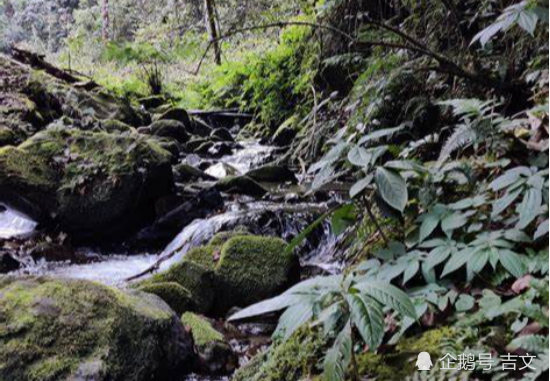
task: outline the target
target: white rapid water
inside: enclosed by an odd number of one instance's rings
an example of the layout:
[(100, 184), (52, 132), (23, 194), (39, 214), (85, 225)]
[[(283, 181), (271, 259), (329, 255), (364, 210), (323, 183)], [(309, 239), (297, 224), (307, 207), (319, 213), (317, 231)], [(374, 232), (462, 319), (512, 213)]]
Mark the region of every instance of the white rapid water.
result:
[(224, 177), (226, 170), (222, 167), (225, 164), (239, 172), (235, 174), (244, 174), (250, 170), (262, 164), (265, 159), (275, 150), (275, 147), (262, 145), (255, 141), (238, 142), (243, 148), (236, 151), (234, 154), (225, 156), (221, 158), (219, 163), (206, 170), (205, 172), (215, 177), (219, 178)]
[(9, 207), (5, 207), (4, 211), (0, 213), (0, 239), (7, 239), (27, 234), (33, 232), (37, 224), (37, 223), (28, 217), (24, 215), (17, 212)]

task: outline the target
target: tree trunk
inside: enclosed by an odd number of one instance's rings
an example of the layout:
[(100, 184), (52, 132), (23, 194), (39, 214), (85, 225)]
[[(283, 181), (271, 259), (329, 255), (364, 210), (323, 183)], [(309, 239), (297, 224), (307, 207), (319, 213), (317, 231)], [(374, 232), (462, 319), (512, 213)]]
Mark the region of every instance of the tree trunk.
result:
[(107, 0), (103, 0), (101, 12), (102, 14), (102, 37), (105, 43), (109, 41), (109, 29), (110, 25), (109, 18), (109, 1)]
[(207, 29), (209, 36), (209, 40), (213, 46), (215, 58), (215, 62), (217, 65), (221, 65), (221, 49), (220, 44), (218, 40), (219, 36), (218, 30), (216, 22), (216, 16), (215, 5), (214, 0), (205, 0), (205, 18)]

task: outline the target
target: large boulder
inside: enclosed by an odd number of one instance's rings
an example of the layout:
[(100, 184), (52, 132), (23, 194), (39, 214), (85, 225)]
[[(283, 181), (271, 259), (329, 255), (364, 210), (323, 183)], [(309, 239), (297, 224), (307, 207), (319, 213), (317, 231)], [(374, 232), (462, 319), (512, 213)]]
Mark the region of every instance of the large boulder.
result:
[(194, 363), (192, 340), (177, 317), (161, 299), (155, 296), (136, 291), (129, 293), (88, 281), (49, 278), (45, 277), (22, 277), (0, 276), (0, 380), (26, 380), (30, 381), (63, 380), (123, 381), (175, 380)]
[(228, 342), (220, 332), (215, 329), (207, 319), (193, 313), (187, 312), (182, 315), (181, 319), (186, 328), (192, 334), (198, 358), (199, 371), (202, 373), (217, 374), (225, 374), (229, 373), (235, 369), (238, 363), (238, 359)]
[(182, 123), (178, 121), (169, 119), (167, 120), (159, 120), (154, 122), (148, 127), (147, 132), (149, 134), (161, 137), (171, 138), (181, 143), (185, 143), (189, 140), (190, 136), (186, 130), (186, 126)]
[(42, 221), (52, 218), (64, 230), (72, 234), (77, 239), (117, 238), (153, 218), (155, 201), (171, 192), (173, 181), (170, 163), (171, 155), (156, 143), (137, 134), (110, 134), (102, 132), (91, 132), (62, 128), (51, 128), (38, 133), (17, 147), (7, 146), (0, 149), (0, 196), (20, 210)]
[(216, 281), (216, 308), (223, 311), (235, 306), (244, 307), (276, 295), (292, 282), (297, 263), (294, 254), (285, 250), (287, 243), (279, 238), (255, 236), (235, 236), (223, 244), (215, 269)]
[(290, 182), (294, 183), (297, 182), (297, 179), (293, 172), (285, 166), (277, 165), (267, 165), (251, 170), (245, 174), (256, 181), (261, 182)]

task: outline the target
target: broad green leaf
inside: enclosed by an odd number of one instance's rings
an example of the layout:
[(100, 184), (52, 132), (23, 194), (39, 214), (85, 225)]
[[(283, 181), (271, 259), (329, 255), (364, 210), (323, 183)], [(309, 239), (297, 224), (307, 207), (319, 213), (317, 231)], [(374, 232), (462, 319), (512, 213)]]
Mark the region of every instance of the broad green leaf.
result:
[(404, 272), (403, 279), (403, 285), (404, 285), (413, 277), (414, 277), (420, 268), (420, 264), (418, 260), (412, 260), (414, 261), (409, 261), (407, 266)]
[(337, 177), (335, 173), (335, 169), (332, 164), (329, 164), (321, 169), (316, 175), (311, 185), (312, 190), (317, 190), (334, 179), (336, 177)]
[(441, 246), (434, 248), (429, 254), (425, 263), (427, 269), (431, 269), (443, 262), (451, 255), (452, 250), (448, 247), (442, 246)]
[(438, 214), (431, 212), (424, 216), (422, 223), (420, 227), (419, 240), (421, 242), (428, 238), (439, 224), (441, 216)]
[(492, 217), (498, 216), (505, 210), (518, 198), (522, 191), (522, 189), (520, 188), (511, 192), (507, 192), (504, 196), (494, 202), (493, 205)]
[(368, 176), (356, 182), (350, 189), (350, 197), (353, 198), (360, 194), (371, 184), (373, 179), (373, 175), (369, 174)]
[(489, 184), (489, 187), (495, 192), (503, 189), (508, 187), (512, 184), (519, 180), (522, 174), (525, 175), (529, 175), (530, 173), (529, 169), (525, 167), (517, 167), (507, 171), (502, 175)]
[(375, 177), (379, 193), (382, 199), (389, 205), (399, 211), (403, 212), (408, 201), (408, 195), (407, 186), (405, 181), (400, 174), (394, 171), (388, 170), (382, 167), (378, 167), (376, 171)]
[(278, 325), (276, 330), (275, 335), (283, 334), (284, 340), (288, 339), (293, 333), (303, 325), (311, 320), (313, 316), (313, 305), (310, 303), (302, 303), (298, 304), (295, 304), (286, 309), (279, 319)]
[(548, 234), (549, 232), (549, 221), (550, 220), (546, 219), (539, 225), (534, 235), (534, 239), (536, 240)]
[(516, 228), (521, 229), (525, 228), (537, 217), (540, 212), (540, 208), (542, 203), (542, 195), (541, 191), (532, 188), (527, 191), (522, 201), (518, 207), (518, 211), (520, 219), (516, 225)]
[(368, 345), (370, 350), (376, 350), (381, 343), (384, 335), (384, 330), (385, 326), (384, 321), (384, 314), (379, 304), (375, 301), (358, 294), (352, 295), (351, 294), (346, 298), (350, 309), (352, 322), (359, 332), (364, 342)]
[(331, 221), (331, 225), (333, 233), (337, 236), (344, 232), (348, 227), (354, 224), (357, 220), (357, 215), (353, 204), (347, 204), (334, 211), (332, 215)]
[(286, 308), (290, 306), (301, 302), (305, 302), (303, 295), (290, 294), (286, 295), (284, 294), (279, 296), (260, 302), (243, 309), (229, 317), (229, 321), (244, 319), (251, 317), (262, 315), (268, 313), (278, 311)]
[(514, 339), (508, 346), (511, 350), (515, 350), (520, 348), (532, 353), (539, 353), (544, 351), (548, 349), (549, 344), (549, 340), (547, 336), (539, 335), (526, 335), (524, 336), (520, 336)]
[(352, 164), (356, 166), (363, 167), (367, 167), (370, 163), (372, 156), (365, 148), (358, 146), (354, 146), (348, 153), (348, 161)]
[(490, 250), (481, 250), (474, 254), (467, 263), (468, 281), (471, 281), (475, 275), (479, 273), (486, 265), (489, 260), (490, 254)]
[(534, 35), (534, 32), (537, 24), (538, 18), (536, 14), (533, 11), (529, 10), (524, 10), (524, 11), (520, 13), (517, 22), (519, 26), (532, 36)]
[(367, 296), (374, 298), (383, 305), (391, 308), (403, 315), (416, 319), (415, 308), (407, 294), (389, 283), (374, 281), (368, 281), (366, 282), (355, 285), (355, 288)]
[(352, 351), (351, 324), (348, 322), (343, 330), (338, 335), (332, 347), (327, 352), (323, 364), (323, 377), (324, 381), (344, 381), (349, 363), (351, 359)]
[(381, 129), (373, 132), (365, 136), (359, 140), (358, 144), (361, 145), (368, 142), (377, 140), (394, 135), (395, 133), (399, 132), (404, 129), (405, 125), (401, 125), (396, 127), (392, 128)]
[(455, 304), (455, 307), (457, 311), (461, 312), (468, 311), (473, 308), (475, 303), (475, 299), (471, 296), (466, 294), (461, 294)]
[(457, 270), (466, 264), (477, 251), (470, 248), (465, 249), (460, 251), (454, 254), (447, 262), (444, 268), (441, 276), (444, 277), (449, 274)]
[(499, 253), (500, 262), (505, 269), (516, 278), (519, 278), (524, 275), (526, 271), (526, 267), (521, 257), (517, 254), (509, 250), (500, 250)]
[(465, 213), (455, 212), (451, 214), (444, 217), (441, 222), (441, 228), (449, 237), (451, 232), (465, 225), (468, 221), (467, 215)]

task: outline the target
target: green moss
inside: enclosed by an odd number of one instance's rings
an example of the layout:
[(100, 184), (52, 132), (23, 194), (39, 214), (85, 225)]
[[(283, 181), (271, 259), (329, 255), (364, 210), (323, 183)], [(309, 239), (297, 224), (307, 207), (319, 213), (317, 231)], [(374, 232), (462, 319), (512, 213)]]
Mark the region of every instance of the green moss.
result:
[(181, 314), (194, 308), (194, 304), (191, 292), (186, 289), (177, 283), (173, 282), (161, 282), (157, 283), (144, 284), (138, 287), (138, 290), (157, 295), (167, 303), (177, 314)]
[(12, 145), (17, 141), (17, 137), (15, 133), (10, 129), (6, 127), (2, 126), (0, 126), (0, 147), (2, 147), (8, 145)]
[(101, 125), (104, 131), (110, 133), (126, 133), (136, 132), (136, 129), (125, 123), (117, 120), (109, 119), (101, 122)]
[(208, 244), (208, 245), (212, 246), (216, 246), (220, 247), (221, 246), (230, 239), (236, 236), (243, 236), (250, 235), (244, 228), (243, 229), (223, 232), (216, 233), (210, 240)]
[(157, 304), (144, 294), (136, 295), (130, 294), (91, 282), (65, 279), (55, 280), (43, 277), (0, 277), (0, 344), (0, 380), (55, 380), (64, 379), (73, 374), (85, 363), (96, 362), (106, 378), (114, 379), (144, 380), (159, 372), (164, 372), (163, 368), (174, 360), (172, 351), (178, 341), (170, 338), (174, 335), (172, 311)]
[(289, 283), (295, 259), (292, 253), (285, 254), (286, 243), (279, 238), (252, 236), (237, 236), (228, 240), (222, 247), (220, 259), (216, 266), (217, 292), (216, 306), (223, 309), (235, 306), (246, 306), (272, 296), (281, 290)]
[(232, 194), (240, 194), (249, 195), (255, 197), (261, 197), (267, 193), (266, 189), (249, 177), (245, 176), (228, 176), (216, 182), (216, 186), (220, 191)]
[(214, 294), (213, 275), (211, 271), (204, 267), (188, 261), (182, 261), (173, 265), (167, 270), (152, 277), (145, 283), (174, 282), (180, 285), (186, 289), (191, 293), (191, 297), (194, 303), (193, 310), (200, 313), (208, 312), (212, 306), (214, 298)]
[(193, 335), (194, 341), (197, 346), (202, 347), (206, 345), (212, 344), (214, 342), (219, 342), (224, 341), (224, 336), (220, 332), (216, 331), (208, 321), (204, 318), (200, 316), (193, 313), (188, 312), (183, 314), (181, 318), (182, 322), (185, 326), (190, 328)]
[(194, 248), (187, 252), (183, 260), (203, 267), (210, 270), (214, 270), (216, 262), (214, 256), (215, 251), (220, 250), (214, 246), (209, 244), (208, 246), (202, 246)]
[(308, 328), (301, 328), (286, 341), (280, 344), (276, 344), (271, 348), (267, 354), (262, 354), (258, 355), (252, 360), (250, 364), (237, 371), (232, 380), (235, 381), (298, 381), (319, 373), (317, 366), (319, 359), (323, 356), (325, 343), (316, 332)]

